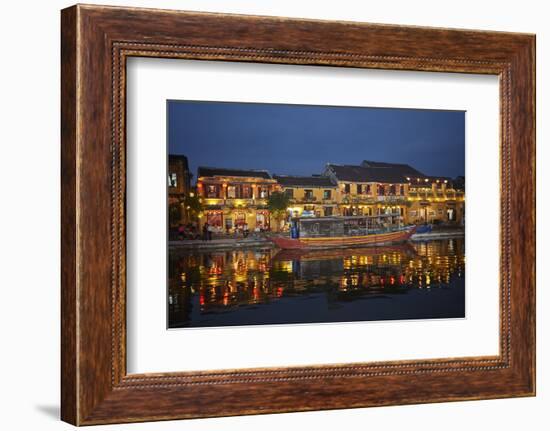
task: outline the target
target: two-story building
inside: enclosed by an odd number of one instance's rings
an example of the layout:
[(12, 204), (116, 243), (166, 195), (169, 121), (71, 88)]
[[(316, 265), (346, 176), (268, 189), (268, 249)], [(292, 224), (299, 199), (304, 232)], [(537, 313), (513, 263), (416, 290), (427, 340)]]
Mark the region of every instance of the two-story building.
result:
[(464, 190), (454, 186), (451, 178), (428, 176), (409, 165), (370, 161), (364, 160), (361, 165), (345, 165), (327, 164), (324, 174), (330, 177), (337, 183), (341, 198), (339, 205), (339, 211), (341, 215), (361, 215), (400, 214), (404, 223), (432, 223), (439, 222), (464, 224)]
[(406, 164), (400, 164), (379, 162), (364, 160), (362, 166), (374, 168), (387, 168), (393, 170), (405, 179), (409, 187), (406, 187), (409, 205), (407, 213), (407, 223), (430, 223), (437, 222), (464, 224), (464, 176), (453, 179), (446, 177), (429, 176)]
[(409, 212), (409, 222), (414, 223), (433, 223), (438, 221), (448, 223), (464, 224), (465, 218), (464, 190), (458, 182), (456, 186), (451, 178), (427, 176), (423, 177), (408, 177), (409, 183), (409, 188), (408, 199), (410, 203)]
[(184, 155), (169, 154), (168, 159), (168, 200), (169, 220), (170, 226), (176, 226), (181, 223), (184, 224), (188, 222), (188, 215), (184, 203), (185, 198), (192, 192), (191, 185), (191, 181), (192, 175), (189, 169), (188, 158)]
[(247, 170), (205, 167), (198, 167), (197, 192), (201, 198), (204, 211), (199, 220), (201, 229), (205, 222), (220, 232), (227, 232), (237, 228), (242, 227), (246, 224), (250, 230), (259, 229), (270, 229), (270, 216), (267, 204), (270, 193), (280, 189), (276, 181), (266, 170)]
[[(327, 164), (322, 175), (303, 176), (271, 175), (267, 170), (251, 170), (199, 167), (195, 193), (200, 197), (203, 209), (199, 222), (201, 229), (205, 222), (221, 232), (231, 232), (235, 229), (247, 225), (250, 230), (265, 230), (271, 227), (270, 213), (268, 207), (269, 195), (275, 191), (283, 191), (289, 198), (288, 215), (292, 217), (314, 217), (394, 214), (400, 216), (403, 223), (464, 223), (464, 177), (454, 181), (446, 177), (427, 176), (409, 165), (369, 161), (364, 161), (359, 165), (349, 165)], [(169, 200), (176, 202), (190, 190), (189, 177), (184, 168), (181, 172), (176, 169), (182, 162), (170, 164), (169, 185)], [(179, 181), (182, 177), (181, 191)]]
[(340, 198), (336, 183), (330, 178), (326, 176), (317, 175), (311, 176), (291, 176), (275, 175), (274, 178), (277, 182), (283, 191), (290, 199), (289, 215), (292, 217), (314, 216), (319, 217), (337, 215), (337, 205)]
[(339, 165), (330, 163), (326, 166), (324, 174), (336, 182), (341, 198), (339, 202), (339, 214), (348, 216), (355, 215), (367, 215), (394, 214), (399, 215), (406, 219), (408, 183), (396, 169), (368, 167), (360, 165)]

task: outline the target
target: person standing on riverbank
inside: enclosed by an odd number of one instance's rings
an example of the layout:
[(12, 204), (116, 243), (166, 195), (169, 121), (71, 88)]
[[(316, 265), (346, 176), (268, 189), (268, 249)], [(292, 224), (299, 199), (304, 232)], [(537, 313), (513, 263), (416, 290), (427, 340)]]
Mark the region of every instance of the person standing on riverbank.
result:
[(209, 224), (207, 222), (203, 225), (202, 232), (202, 237), (203, 241), (208, 241), (209, 228)]

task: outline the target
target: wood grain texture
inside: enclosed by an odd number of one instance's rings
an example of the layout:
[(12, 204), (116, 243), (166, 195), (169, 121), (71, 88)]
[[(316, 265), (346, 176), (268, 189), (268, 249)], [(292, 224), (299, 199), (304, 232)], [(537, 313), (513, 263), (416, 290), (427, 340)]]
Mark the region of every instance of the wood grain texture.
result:
[[(78, 5), (62, 12), (62, 419), (76, 425), (326, 409), (534, 395), (535, 388), (535, 196), (534, 89), (535, 39), (533, 35), (230, 15)], [(501, 205), (500, 354), (495, 357), (444, 358), (427, 360), (301, 367), (126, 375), (125, 339), (125, 248), (126, 58), (136, 56), (368, 68), (495, 74), (500, 77), (501, 133)]]

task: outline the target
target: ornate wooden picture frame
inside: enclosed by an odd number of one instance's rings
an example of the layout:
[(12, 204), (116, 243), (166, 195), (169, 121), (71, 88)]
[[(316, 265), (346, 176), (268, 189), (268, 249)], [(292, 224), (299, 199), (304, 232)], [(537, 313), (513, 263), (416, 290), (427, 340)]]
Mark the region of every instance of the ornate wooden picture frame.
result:
[[(61, 417), (65, 421), (78, 425), (330, 409), (525, 396), (535, 395), (535, 39), (534, 35), (352, 23), (79, 5), (62, 11), (61, 45), (62, 49), (62, 154), (62, 365)], [(327, 65), (340, 67), (491, 74), (500, 77), (501, 218), (500, 223), (500, 355), (493, 356), (276, 368), (146, 374), (126, 374), (125, 144), (126, 60), (131, 56), (306, 65)]]

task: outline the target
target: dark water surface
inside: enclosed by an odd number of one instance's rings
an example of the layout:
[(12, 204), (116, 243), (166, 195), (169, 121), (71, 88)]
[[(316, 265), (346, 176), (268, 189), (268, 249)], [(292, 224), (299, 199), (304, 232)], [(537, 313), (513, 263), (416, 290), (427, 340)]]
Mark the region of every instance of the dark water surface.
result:
[(275, 249), (255, 249), (209, 252), (186, 252), (169, 249), (168, 324), (169, 328), (275, 324), (442, 318), (460, 318), (465, 316), (464, 239), (447, 239), (380, 247), (338, 249), (306, 252), (282, 251)]

